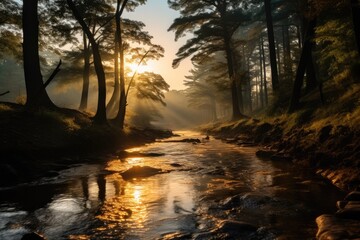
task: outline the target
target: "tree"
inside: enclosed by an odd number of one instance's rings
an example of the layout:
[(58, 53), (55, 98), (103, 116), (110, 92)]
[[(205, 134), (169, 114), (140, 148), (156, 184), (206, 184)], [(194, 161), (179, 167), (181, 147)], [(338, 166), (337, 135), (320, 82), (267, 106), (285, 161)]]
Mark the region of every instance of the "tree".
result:
[(219, 51), (223, 52), (227, 60), (228, 74), (231, 86), (232, 108), (233, 119), (244, 117), (240, 110), (239, 100), (242, 101), (241, 90), (237, 91), (241, 86), (241, 81), (237, 73), (236, 67), (237, 65), (235, 57), (235, 48), (233, 40), (233, 36), (238, 27), (245, 22), (250, 20), (251, 12), (240, 9), (244, 3), (242, 0), (234, 1), (218, 0), (198, 1), (176, 0), (169, 0), (168, 2), (171, 8), (180, 11), (181, 17), (176, 19), (169, 29), (175, 31), (175, 40), (183, 36), (188, 32), (193, 33), (193, 38), (189, 39), (185, 45), (181, 47), (177, 53), (178, 58), (173, 61), (173, 66), (176, 67), (184, 59), (193, 55), (193, 59), (200, 59), (205, 56), (207, 56)]
[(83, 17), (77, 8), (72, 0), (67, 0), (68, 5), (72, 11), (74, 16), (82, 28), (90, 42), (93, 54), (95, 70), (97, 75), (98, 81), (98, 100), (97, 109), (96, 113), (94, 117), (94, 121), (101, 124), (106, 122), (106, 79), (98, 44), (95, 39), (94, 35), (90, 30)]
[(276, 53), (275, 46), (274, 33), (273, 26), (272, 13), (271, 0), (264, 0), (264, 4), (266, 15), (266, 19), (268, 35), (269, 46), (270, 54), (270, 60), (272, 79), (272, 87), (274, 92), (276, 92), (279, 88), (279, 84), (277, 66)]
[(25, 80), (27, 96), (26, 106), (30, 108), (46, 107), (49, 108), (56, 107), (50, 99), (46, 91), (44, 86), (40, 67), (39, 46), (39, 33), (38, 10), (38, 0), (24, 0), (23, 3), (22, 21), (23, 27), (23, 59)]

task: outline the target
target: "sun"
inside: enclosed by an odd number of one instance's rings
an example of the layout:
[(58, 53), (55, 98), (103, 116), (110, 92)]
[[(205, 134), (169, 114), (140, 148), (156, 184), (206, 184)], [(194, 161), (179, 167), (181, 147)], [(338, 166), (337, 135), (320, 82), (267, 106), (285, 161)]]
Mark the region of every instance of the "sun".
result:
[(152, 70), (150, 66), (146, 65), (142, 65), (138, 66), (139, 65), (135, 63), (131, 63), (128, 65), (131, 70), (131, 74), (134, 74), (136, 71), (137, 69), (137, 73), (141, 74), (142, 73), (147, 72), (151, 72)]

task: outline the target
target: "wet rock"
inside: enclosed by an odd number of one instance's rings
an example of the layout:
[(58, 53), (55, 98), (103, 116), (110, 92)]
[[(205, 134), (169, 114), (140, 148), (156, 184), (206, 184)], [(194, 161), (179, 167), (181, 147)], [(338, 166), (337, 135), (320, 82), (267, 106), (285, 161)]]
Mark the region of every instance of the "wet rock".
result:
[(200, 139), (186, 138), (187, 139), (173, 140), (167, 140), (162, 142), (167, 142), (172, 143), (170, 142), (179, 143), (183, 142), (188, 143), (201, 143), (201, 140)]
[(22, 240), (46, 240), (46, 238), (39, 234), (34, 232), (30, 233), (28, 233), (24, 235), (23, 236), (21, 239)]
[(341, 209), (336, 212), (335, 216), (342, 218), (360, 220), (360, 201), (349, 201), (351, 202), (347, 202), (347, 204)]
[(293, 158), (292, 157), (281, 154), (277, 154), (273, 155), (269, 158), (273, 161), (287, 161), (289, 162), (293, 160)]
[(148, 166), (135, 166), (125, 171), (120, 174), (123, 178), (124, 180), (128, 180), (134, 178), (140, 178), (149, 177), (158, 174), (162, 173), (162, 170), (157, 168), (153, 168)]
[(171, 163), (170, 166), (175, 167), (182, 167), (182, 165), (177, 163)]
[(348, 201), (337, 201), (336, 205), (339, 210), (344, 208), (348, 203)]
[(210, 232), (205, 232), (201, 233), (198, 233), (193, 235), (193, 240), (209, 240), (216, 239), (216, 235), (215, 237), (214, 234)]
[(346, 201), (360, 201), (360, 191), (352, 191), (354, 192), (350, 192), (344, 199)]
[(234, 195), (236, 196), (229, 197), (224, 200), (220, 202), (222, 208), (227, 210), (238, 207), (240, 206), (242, 202), (241, 197), (241, 195)]
[(347, 219), (338, 218), (332, 215), (325, 214), (320, 216), (315, 220), (318, 226), (318, 231), (316, 235), (317, 239), (322, 240), (334, 240), (353, 239), (360, 238), (360, 225), (359, 221)]
[(256, 208), (262, 205), (267, 204), (272, 202), (272, 198), (268, 196), (264, 196), (253, 193), (247, 193), (243, 195), (237, 195), (230, 197), (229, 197), (224, 200), (220, 202), (222, 208), (228, 210), (230, 209), (242, 207), (247, 208)]
[(256, 208), (262, 205), (270, 203), (272, 200), (272, 198), (268, 196), (259, 195), (254, 193), (247, 193), (240, 198), (244, 207), (251, 208)]
[(259, 150), (256, 152), (256, 156), (260, 158), (268, 158), (268, 159), (277, 153), (275, 151), (267, 150)]
[(230, 233), (234, 234), (247, 232), (249, 231), (253, 232), (257, 230), (257, 227), (251, 224), (245, 222), (230, 220), (225, 220), (221, 222), (220, 223), (218, 227), (215, 231), (217, 233)]
[(143, 152), (145, 153), (140, 153), (140, 155), (147, 157), (158, 157), (166, 155), (163, 153), (149, 152)]

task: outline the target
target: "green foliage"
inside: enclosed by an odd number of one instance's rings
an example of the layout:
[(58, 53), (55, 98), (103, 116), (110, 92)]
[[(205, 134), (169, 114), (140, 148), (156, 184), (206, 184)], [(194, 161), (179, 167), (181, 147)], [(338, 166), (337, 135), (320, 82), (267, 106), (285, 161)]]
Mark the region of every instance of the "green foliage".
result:
[(349, 17), (333, 19), (328, 20), (316, 28), (316, 42), (318, 46), (318, 57), (319, 55), (318, 64), (323, 67), (322, 71), (326, 72), (325, 78), (330, 78), (338, 84), (346, 84), (350, 77), (351, 71), (350, 73), (351, 66), (357, 59), (357, 54), (354, 41), (354, 36), (352, 28), (351, 21)]

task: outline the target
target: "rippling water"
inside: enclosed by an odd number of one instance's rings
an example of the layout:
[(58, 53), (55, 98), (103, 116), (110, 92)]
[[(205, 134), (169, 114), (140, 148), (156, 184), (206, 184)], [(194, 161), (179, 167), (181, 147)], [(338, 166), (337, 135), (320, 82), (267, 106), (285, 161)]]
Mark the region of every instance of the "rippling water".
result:
[[(299, 171), (290, 165), (258, 159), (255, 155), (255, 149), (230, 145), (214, 139), (197, 144), (174, 142), (157, 142), (137, 148), (127, 150), (128, 157), (109, 157), (106, 164), (94, 164), (78, 165), (60, 172), (58, 176), (0, 191), (0, 239), (20, 239), (23, 234), (32, 231), (40, 232), (48, 239), (212, 239), (314, 239), (316, 228), (314, 220), (318, 214), (334, 212), (335, 201), (342, 198), (342, 193), (318, 177), (311, 174), (307, 170)], [(118, 174), (134, 166), (147, 166), (162, 169), (164, 173), (145, 178), (125, 180)], [(228, 219), (249, 223), (258, 229), (245, 235), (240, 231), (226, 228), (221, 232), (217, 231), (223, 222)], [(180, 136), (172, 138), (174, 140), (186, 138), (202, 138), (196, 132), (179, 132)]]

